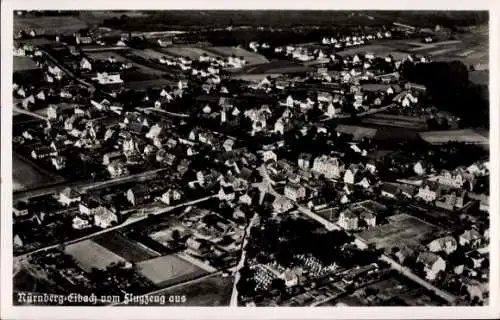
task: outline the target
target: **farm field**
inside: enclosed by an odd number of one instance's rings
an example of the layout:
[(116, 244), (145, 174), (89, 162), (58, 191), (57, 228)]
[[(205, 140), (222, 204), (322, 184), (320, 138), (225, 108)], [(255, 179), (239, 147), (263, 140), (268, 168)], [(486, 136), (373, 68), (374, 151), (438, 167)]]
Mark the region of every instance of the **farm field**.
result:
[(160, 49), (161, 52), (165, 52), (167, 54), (177, 57), (188, 57), (194, 60), (198, 60), (201, 55), (206, 54), (209, 56), (216, 57), (220, 56), (204, 49), (195, 47), (189, 47), (185, 46), (187, 47), (172, 47), (164, 48)]
[(370, 243), (375, 244), (377, 248), (390, 249), (393, 247), (401, 246), (408, 242), (421, 244), (427, 240), (429, 236), (433, 234), (437, 229), (436, 227), (409, 215), (405, 214), (399, 214), (389, 218), (390, 223), (378, 226), (374, 228), (357, 234), (361, 238)]
[(352, 125), (348, 125), (340, 124), (334, 129), (338, 132), (344, 133), (345, 134), (349, 134), (353, 135), (353, 140), (360, 140), (365, 137), (369, 138), (373, 138), (376, 134), (377, 133), (377, 129), (359, 126)]
[(13, 60), (13, 70), (14, 72), (19, 71), (31, 70), (35, 69), (39, 69), (39, 68), (36, 64), (31, 58), (27, 57), (21, 57), (15, 56)]
[(73, 257), (77, 262), (82, 269), (88, 272), (90, 272), (92, 268), (100, 269), (104, 269), (111, 264), (121, 262), (126, 260), (123, 258), (91, 240), (85, 240), (83, 241), (68, 245), (65, 249), (65, 252)]
[(12, 178), (13, 188), (14, 191), (18, 191), (32, 188), (40, 186), (47, 184), (58, 182), (63, 180), (63, 178), (53, 174), (46, 172), (41, 169), (36, 167), (30, 163), (26, 161), (21, 157), (13, 153), (12, 165), (13, 167), (13, 174)]
[(107, 60), (111, 57), (115, 58), (117, 62), (128, 62), (128, 59), (120, 55), (119, 54), (118, 52), (114, 51), (92, 51), (90, 52), (86, 52), (86, 55), (95, 60)]
[(136, 49), (132, 49), (128, 52), (135, 55), (147, 60), (151, 59), (158, 60), (162, 57), (164, 56), (168, 58), (172, 58), (174, 57), (163, 52), (161, 52), (151, 49), (142, 49), (140, 50)]
[(212, 277), (195, 281), (191, 283), (173, 288), (168, 288), (156, 295), (164, 295), (168, 299), (169, 296), (182, 295), (186, 295), (186, 302), (177, 304), (173, 303), (168, 305), (175, 306), (198, 306), (202, 307), (209, 306), (229, 306), (232, 291), (233, 281), (232, 277), (225, 278), (218, 275), (211, 276)]
[(360, 121), (363, 123), (382, 126), (395, 127), (408, 128), (417, 130), (420, 129), (427, 129), (427, 124), (425, 119), (417, 117), (413, 117), (400, 115), (395, 115), (378, 113), (364, 118)]
[(160, 78), (160, 79), (137, 81), (127, 82), (127, 88), (130, 89), (135, 90), (156, 89), (160, 89), (169, 86), (175, 85), (175, 82), (167, 79)]
[(111, 232), (113, 233), (109, 233), (93, 238), (93, 241), (120, 256), (124, 259), (131, 262), (138, 262), (150, 259), (159, 255), (153, 252), (142, 247), (136, 243), (128, 239), (122, 235), (116, 232)]
[(420, 137), (425, 141), (431, 144), (436, 145), (444, 144), (451, 141), (454, 141), (471, 144), (485, 145), (489, 145), (489, 139), (471, 129), (464, 129), (460, 130), (455, 130), (433, 131), (421, 132)]
[(273, 60), (273, 61), (256, 65), (251, 66), (247, 66), (239, 70), (236, 74), (248, 74), (246, 75), (255, 74), (278, 74), (289, 73), (308, 72), (312, 72), (315, 68), (304, 66), (300, 64), (284, 60)]
[(137, 263), (138, 272), (159, 287), (170, 285), (191, 279), (206, 273), (206, 271), (175, 255), (164, 256), (155, 258)]
[(252, 65), (266, 63), (270, 62), (265, 57), (259, 54), (245, 50), (246, 49), (235, 47), (209, 47), (204, 49), (213, 53), (224, 57), (228, 57), (234, 54), (234, 55), (238, 57), (243, 56), (248, 63), (248, 65)]
[(71, 34), (79, 30), (87, 27), (86, 23), (78, 18), (73, 16), (50, 16), (28, 17), (20, 17), (16, 16), (14, 19), (14, 34), (22, 30), (29, 31), (33, 29), (39, 34), (44, 32), (49, 33), (54, 33), (54, 32), (66, 34)]

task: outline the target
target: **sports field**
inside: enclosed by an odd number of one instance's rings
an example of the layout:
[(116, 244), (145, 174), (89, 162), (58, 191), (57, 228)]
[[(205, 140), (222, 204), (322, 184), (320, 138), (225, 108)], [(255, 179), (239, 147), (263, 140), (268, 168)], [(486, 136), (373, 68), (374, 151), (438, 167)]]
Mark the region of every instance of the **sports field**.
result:
[(120, 262), (125, 261), (123, 258), (91, 240), (85, 240), (83, 241), (68, 245), (65, 249), (65, 252), (73, 257), (77, 262), (80, 267), (85, 271), (90, 272), (92, 268), (100, 269), (103, 270), (111, 264)]
[(120, 234), (116, 232), (111, 232), (97, 237), (93, 239), (93, 241), (120, 256), (124, 259), (131, 262), (138, 262), (150, 259), (159, 255), (153, 252), (142, 247), (136, 243), (126, 238)]
[(393, 247), (397, 247), (403, 245), (410, 243), (408, 242), (421, 244), (428, 240), (430, 236), (438, 230), (435, 226), (407, 214), (400, 214), (389, 218), (390, 222), (362, 232), (357, 234), (361, 238), (365, 240), (366, 242), (375, 244), (377, 248), (389, 249)]
[(206, 273), (206, 271), (175, 255), (168, 255), (155, 258), (137, 263), (138, 272), (159, 287), (170, 285), (191, 279), (197, 277)]

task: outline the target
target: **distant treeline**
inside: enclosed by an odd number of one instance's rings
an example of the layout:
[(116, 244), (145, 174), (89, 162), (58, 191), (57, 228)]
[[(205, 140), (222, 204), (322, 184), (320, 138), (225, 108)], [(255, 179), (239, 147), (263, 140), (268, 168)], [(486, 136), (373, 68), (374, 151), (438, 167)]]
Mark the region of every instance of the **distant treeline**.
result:
[(489, 127), (489, 107), (488, 86), (475, 84), (469, 80), (469, 71), (466, 65), (459, 61), (454, 61), (450, 62), (433, 62), (426, 64), (420, 64), (414, 65), (407, 63), (403, 64), (402, 71), (403, 75), (411, 81), (425, 85), (432, 101), (438, 108), (448, 111), (460, 117), (462, 126), (478, 126), (486, 128)]
[(216, 10), (212, 11), (186, 10), (178, 11), (146, 11), (147, 15), (143, 16), (128, 17), (125, 11), (121, 17), (115, 17), (103, 21), (104, 26), (117, 28), (125, 30), (146, 31), (164, 30), (169, 27), (194, 29), (213, 28), (224, 28), (228, 26), (243, 26), (283, 28), (301, 26), (336, 26), (381, 25), (399, 22), (419, 27), (433, 27), (438, 24), (446, 27), (465, 26), (483, 24), (489, 21), (488, 11), (373, 11), (368, 12), (362, 11), (324, 11), (312, 10), (308, 11), (280, 10), (255, 11), (249, 10)]

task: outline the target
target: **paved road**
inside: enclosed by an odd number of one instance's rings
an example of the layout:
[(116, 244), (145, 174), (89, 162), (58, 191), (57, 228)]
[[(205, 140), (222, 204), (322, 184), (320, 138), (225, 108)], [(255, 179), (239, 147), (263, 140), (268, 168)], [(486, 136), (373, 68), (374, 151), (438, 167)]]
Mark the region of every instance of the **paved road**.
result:
[(25, 190), (13, 193), (13, 200), (24, 200), (28, 198), (51, 194), (58, 192), (67, 187), (70, 187), (84, 191), (92, 189), (108, 187), (118, 184), (134, 181), (143, 181), (154, 177), (169, 169), (162, 168), (131, 175), (111, 179), (103, 181), (94, 181), (82, 180), (74, 182), (63, 182), (34, 189)]
[(18, 107), (14, 105), (13, 108), (13, 112), (15, 112), (28, 115), (44, 121), (48, 121), (48, 119), (37, 113), (21, 108)]
[(244, 237), (242, 242), (241, 251), (241, 255), (240, 260), (234, 271), (234, 276), (235, 278), (233, 282), (233, 288), (230, 303), (230, 307), (238, 307), (238, 295), (237, 284), (240, 279), (240, 274), (239, 270), (243, 267), (246, 259), (246, 252), (245, 248), (248, 242), (248, 236), (252, 227), (256, 222), (258, 218), (258, 214), (256, 211), (245, 230)]
[[(138, 217), (134, 219), (130, 219), (119, 225), (112, 227), (107, 228), (84, 236), (76, 239), (72, 239), (63, 243), (66, 245), (78, 242), (87, 239), (110, 232), (118, 230), (144, 220), (148, 218), (149, 215), (141, 217)], [(171, 211), (175, 209), (180, 207), (192, 205), (201, 202), (205, 201), (218, 195), (211, 195), (198, 199), (168, 207), (164, 209), (151, 213), (153, 215), (160, 215)], [(51, 245), (41, 248), (16, 256), (15, 259), (21, 260), (32, 254), (49, 250), (57, 247), (61, 244), (57, 244)]]

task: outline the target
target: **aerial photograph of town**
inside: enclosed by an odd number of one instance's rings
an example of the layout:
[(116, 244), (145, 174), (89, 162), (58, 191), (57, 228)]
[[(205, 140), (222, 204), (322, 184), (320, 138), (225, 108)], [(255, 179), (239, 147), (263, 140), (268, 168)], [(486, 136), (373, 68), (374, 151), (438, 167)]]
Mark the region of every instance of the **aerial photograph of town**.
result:
[(13, 278), (12, 301), (15, 306), (198, 306), (252, 307), (485, 306), (490, 305), (489, 198), (490, 190), (489, 11), (188, 10), (56, 11), (14, 10), (13, 16), (12, 135), (12, 212)]

